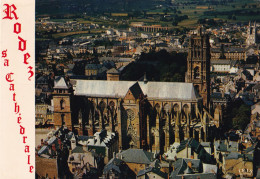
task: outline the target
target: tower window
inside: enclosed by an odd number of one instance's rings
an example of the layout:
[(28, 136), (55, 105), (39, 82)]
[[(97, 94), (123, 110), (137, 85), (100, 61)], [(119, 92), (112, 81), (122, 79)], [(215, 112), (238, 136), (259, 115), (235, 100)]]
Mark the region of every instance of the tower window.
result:
[(61, 110), (65, 108), (65, 102), (62, 98), (60, 101), (60, 108)]
[(199, 85), (195, 85), (195, 90), (198, 92), (200, 92)]
[(66, 114), (61, 114), (61, 121), (63, 126), (65, 123), (64, 119), (65, 115)]
[(200, 77), (200, 72), (199, 67), (195, 67), (194, 72), (194, 79), (199, 79)]

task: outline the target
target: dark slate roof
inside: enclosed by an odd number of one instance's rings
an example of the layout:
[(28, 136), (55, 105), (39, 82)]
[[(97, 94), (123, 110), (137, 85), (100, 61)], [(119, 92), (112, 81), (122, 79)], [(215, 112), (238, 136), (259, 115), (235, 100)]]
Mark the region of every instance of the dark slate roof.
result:
[(192, 170), (193, 169), (189, 167), (187, 163), (188, 161), (187, 162), (183, 159), (178, 159), (175, 163), (174, 161), (173, 167), (174, 165), (174, 169), (170, 176), (170, 178), (176, 178), (177, 175), (184, 175), (189, 173), (190, 174), (195, 172)]
[[(237, 52), (241, 52), (239, 53), (244, 52), (245, 52), (244, 48), (234, 47), (225, 47), (224, 51), (225, 53), (228, 52), (232, 52), (230, 53)], [(219, 48), (211, 48), (211, 52), (220, 53), (221, 51), (221, 49)]]
[(142, 149), (128, 149), (118, 154), (119, 158), (128, 163), (136, 163), (145, 164), (149, 164), (153, 161), (155, 160), (154, 155), (154, 153), (148, 152)]
[(211, 157), (211, 156), (204, 148), (199, 142), (192, 138), (187, 140), (181, 141), (181, 142), (179, 146), (177, 148), (177, 153), (178, 153), (186, 148), (186, 146), (187, 146), (196, 153), (198, 154), (198, 157), (202, 162), (210, 164), (214, 162)]
[(48, 84), (49, 78), (47, 75), (44, 75), (40, 77), (36, 80), (36, 84)]
[(201, 161), (198, 159), (184, 159), (186, 163), (191, 162), (192, 163), (191, 167), (193, 171), (200, 171), (201, 167)]
[[(228, 149), (228, 151), (231, 151), (229, 152), (234, 151), (238, 151), (238, 142), (234, 141), (229, 141), (228, 146), (229, 144)], [(231, 137), (230, 136), (230, 138), (231, 138)]]
[(48, 146), (43, 146), (38, 152), (39, 155), (48, 153)]
[(136, 82), (136, 83), (129, 88), (129, 89), (135, 98), (136, 99), (138, 99), (141, 93), (142, 94), (143, 94), (142, 90), (138, 82)]
[(227, 160), (232, 159), (236, 159), (243, 158), (243, 161), (249, 161), (253, 162), (253, 154), (241, 154), (236, 152), (232, 152), (228, 154), (227, 154), (225, 158)]
[(40, 104), (38, 103), (44, 103), (46, 99), (46, 94), (42, 93), (41, 92), (39, 96), (35, 96), (36, 103)]
[(182, 179), (183, 176), (184, 176), (185, 179), (199, 179), (197, 178), (202, 179), (217, 179), (217, 174), (211, 173), (197, 173), (195, 174), (191, 174), (187, 175), (189, 174), (186, 175), (172, 176), (171, 174), (170, 178), (173, 179)]
[(110, 160), (104, 168), (103, 173), (106, 174), (110, 172), (112, 170), (118, 173), (121, 173), (120, 166), (121, 165), (125, 164), (123, 163), (125, 162), (121, 160), (116, 158), (114, 158)]
[[(216, 174), (212, 173), (201, 173), (195, 172), (195, 171), (193, 168), (193, 164), (194, 164), (198, 165), (195, 167), (201, 167), (200, 162), (200, 160), (187, 159), (179, 159), (172, 165), (174, 165), (174, 169), (171, 174), (170, 177), (172, 179), (182, 179), (183, 175), (185, 179), (198, 179), (196, 178), (205, 179), (215, 179), (217, 178)], [(192, 167), (190, 168), (187, 163), (188, 163), (189, 160), (192, 162)], [(201, 171), (202, 169), (198, 170), (195, 170), (197, 171)], [(199, 160), (199, 164), (198, 162)]]
[(210, 147), (210, 142), (201, 142), (201, 145), (204, 147)]
[(93, 136), (78, 136), (78, 140), (81, 141), (87, 141), (89, 139), (93, 138)]
[(120, 178), (126, 176), (128, 177), (126, 178), (134, 178), (132, 179), (136, 178), (136, 174), (128, 167), (124, 161), (117, 158), (112, 158), (107, 164), (104, 168), (103, 170), (103, 174), (110, 174), (108, 173), (112, 172), (118, 176)]
[(115, 63), (112, 61), (105, 61), (101, 64), (104, 66), (109, 69), (115, 67)]
[(252, 77), (251, 73), (249, 71), (245, 70), (242, 71), (242, 72), (246, 77), (247, 79), (251, 79)]
[(226, 100), (231, 96), (228, 94), (224, 94), (224, 97), (223, 97), (221, 92), (214, 92), (211, 94), (211, 98), (217, 100)]
[(253, 157), (254, 159), (253, 154), (244, 154), (244, 156), (243, 156), (245, 161), (249, 161), (253, 162)]
[(74, 68), (75, 64), (68, 64), (67, 67), (72, 70)]
[(137, 177), (144, 175), (151, 172), (156, 174), (162, 177), (163, 178), (167, 178), (168, 174), (161, 171), (160, 170), (159, 168), (150, 167), (143, 170), (140, 170), (137, 175)]
[(225, 158), (226, 159), (237, 159), (242, 157), (242, 155), (238, 153), (234, 152), (232, 152), (228, 154)]
[(251, 91), (254, 85), (255, 84), (250, 84), (242, 91), (246, 92), (247, 91)]
[(187, 140), (181, 141), (181, 142), (177, 149), (177, 153), (181, 151), (186, 148), (187, 145), (192, 148), (193, 148), (196, 153), (198, 153), (201, 147), (202, 147), (201, 144), (194, 139), (193, 140), (192, 138)]
[(101, 57), (100, 56), (99, 61), (117, 61), (121, 58), (117, 57)]
[(223, 152), (227, 152), (227, 144), (225, 144), (225, 141), (217, 141), (213, 144), (216, 146), (216, 150), (219, 151)]
[(107, 73), (112, 74), (119, 74), (120, 73), (117, 69), (113, 68), (111, 68), (111, 69), (107, 71)]
[(68, 140), (69, 140), (73, 137), (74, 133), (72, 132), (67, 133), (69, 134), (65, 134), (65, 138)]
[(86, 152), (83, 148), (83, 146), (77, 146), (70, 152), (73, 153), (86, 153)]
[(85, 67), (85, 69), (96, 69), (96, 70), (101, 68), (103, 66), (100, 64), (87, 64)]
[(185, 149), (188, 142), (188, 140), (185, 140), (181, 141), (180, 145), (177, 147), (177, 153)]

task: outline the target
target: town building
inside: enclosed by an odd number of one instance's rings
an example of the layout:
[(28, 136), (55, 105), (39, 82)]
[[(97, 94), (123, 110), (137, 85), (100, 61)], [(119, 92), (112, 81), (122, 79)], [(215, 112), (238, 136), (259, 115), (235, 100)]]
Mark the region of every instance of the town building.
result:
[(112, 158), (104, 168), (102, 177), (99, 177), (103, 179), (117, 178), (128, 179), (126, 178), (135, 179), (136, 177), (136, 175), (128, 166), (123, 160), (116, 158)]
[(118, 158), (125, 162), (132, 171), (137, 175), (140, 170), (144, 170), (145, 169), (156, 159), (156, 154), (149, 152), (146, 151), (142, 149), (130, 149), (123, 151), (117, 154), (117, 158)]
[(217, 179), (217, 166), (215, 165), (204, 164), (202, 165), (200, 160), (188, 159), (180, 158), (182, 159), (178, 159), (173, 165), (174, 165), (173, 170), (170, 175), (170, 178), (173, 179), (194, 178), (195, 179), (199, 178), (202, 179)]
[(247, 46), (254, 45), (256, 44), (257, 40), (257, 33), (256, 22), (253, 23), (255, 24), (251, 24), (251, 23), (250, 21), (248, 27), (247, 31), (247, 35), (246, 44)]
[(107, 164), (109, 160), (113, 158), (116, 152), (117, 154), (118, 152), (118, 137), (115, 133), (106, 131), (107, 130), (103, 130), (100, 132), (96, 132), (93, 137), (93, 138), (88, 139), (86, 143), (87, 150), (92, 150), (96, 151), (97, 154), (101, 155), (104, 159), (104, 163)]
[[(246, 61), (246, 59), (247, 57), (245, 48), (239, 47), (226, 47), (224, 50), (225, 59), (228, 60), (241, 60)], [(211, 60), (220, 60), (221, 54), (223, 54), (222, 50), (220, 49), (222, 48), (211, 48)]]

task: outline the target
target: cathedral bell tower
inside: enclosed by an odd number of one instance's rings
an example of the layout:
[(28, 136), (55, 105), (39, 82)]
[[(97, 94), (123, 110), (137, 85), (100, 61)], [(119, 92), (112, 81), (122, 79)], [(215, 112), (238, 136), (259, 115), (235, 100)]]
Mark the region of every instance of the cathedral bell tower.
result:
[(192, 34), (190, 38), (189, 45), (187, 61), (187, 65), (186, 82), (194, 83), (193, 84), (194, 86), (197, 91), (201, 96), (203, 98), (203, 102), (204, 106), (208, 107), (210, 99), (210, 49), (209, 38), (208, 34), (203, 33), (201, 28), (199, 28), (197, 34)]
[(247, 46), (254, 45), (256, 44), (257, 40), (257, 32), (256, 23), (255, 21), (253, 25), (251, 25), (251, 22), (249, 22), (249, 25), (247, 31), (247, 35), (246, 44)]
[(70, 89), (65, 81), (66, 80), (62, 77), (59, 77), (55, 79), (54, 89), (53, 96), (54, 114), (54, 123), (55, 127), (59, 127), (64, 126), (69, 127), (67, 128), (72, 129), (71, 109), (70, 102), (71, 104), (71, 96)]

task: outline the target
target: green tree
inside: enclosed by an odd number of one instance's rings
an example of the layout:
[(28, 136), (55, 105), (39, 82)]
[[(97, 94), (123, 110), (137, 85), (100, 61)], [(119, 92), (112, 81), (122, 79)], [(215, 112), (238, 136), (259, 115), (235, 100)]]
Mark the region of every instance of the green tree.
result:
[(172, 23), (173, 26), (177, 26), (178, 24), (178, 23), (175, 19)]
[(233, 111), (234, 114), (235, 112), (235, 115), (232, 120), (233, 128), (238, 129), (244, 130), (247, 125), (250, 121), (250, 113), (251, 111), (250, 106), (248, 106), (244, 104), (242, 104), (239, 108), (235, 108)]

